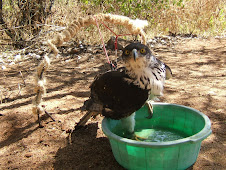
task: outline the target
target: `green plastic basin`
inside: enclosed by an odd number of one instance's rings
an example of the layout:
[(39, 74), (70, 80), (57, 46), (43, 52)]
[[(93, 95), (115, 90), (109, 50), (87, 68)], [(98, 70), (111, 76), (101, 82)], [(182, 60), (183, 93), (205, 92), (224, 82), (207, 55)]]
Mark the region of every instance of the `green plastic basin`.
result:
[(211, 123), (208, 117), (202, 113), (192, 108), (180, 105), (173, 104), (159, 103), (153, 103), (153, 111), (154, 113), (151, 119), (145, 118), (148, 116), (147, 107), (145, 106), (138, 110), (135, 117), (136, 123), (135, 129), (146, 129), (155, 127), (164, 128), (175, 130), (187, 135), (187, 137), (178, 140), (162, 142), (151, 142), (139, 141), (133, 140), (118, 136), (114, 131), (116, 127), (120, 126), (121, 120), (113, 120), (108, 118), (104, 118), (102, 125), (102, 129), (105, 134), (108, 138), (110, 142), (112, 149), (113, 154), (118, 163), (122, 166), (127, 169), (133, 169), (170, 170), (181, 170), (186, 169), (191, 166), (196, 162), (201, 146), (201, 142), (211, 134)]

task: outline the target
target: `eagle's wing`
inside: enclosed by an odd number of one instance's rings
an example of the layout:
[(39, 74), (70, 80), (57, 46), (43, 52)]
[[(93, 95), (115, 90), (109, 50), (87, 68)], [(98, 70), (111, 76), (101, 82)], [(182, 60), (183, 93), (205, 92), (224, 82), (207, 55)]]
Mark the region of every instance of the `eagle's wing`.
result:
[[(132, 83), (127, 83), (129, 82), (124, 80), (129, 78), (125, 71), (119, 70), (121, 71), (110, 71), (103, 74), (96, 78), (94, 82), (92, 83), (91, 88), (91, 97), (90, 95), (91, 104), (89, 101), (89, 106), (92, 106), (97, 103), (102, 105), (103, 107), (101, 111), (100, 111), (104, 116), (109, 117), (113, 119), (120, 119), (126, 117), (130, 115), (137, 110), (140, 109), (148, 98), (148, 90), (142, 89)], [(89, 110), (91, 109), (88, 109), (93, 107), (90, 107), (85, 110)]]

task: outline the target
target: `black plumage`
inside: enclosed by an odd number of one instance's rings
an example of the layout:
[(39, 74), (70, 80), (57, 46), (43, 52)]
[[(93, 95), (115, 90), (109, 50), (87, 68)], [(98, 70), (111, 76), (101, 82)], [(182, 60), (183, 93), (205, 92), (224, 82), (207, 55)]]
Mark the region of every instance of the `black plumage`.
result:
[(102, 114), (104, 116), (114, 119), (119, 119), (127, 117), (131, 115), (132, 113), (141, 108), (148, 98), (148, 93), (149, 91), (145, 89), (141, 89), (139, 86), (135, 85), (132, 83), (127, 83), (129, 82), (125, 81), (131, 78), (126, 74), (125, 70), (120, 69), (116, 71), (110, 71), (98, 76), (90, 86), (91, 90), (91, 95), (89, 99), (90, 100), (87, 100), (85, 104), (86, 110), (95, 110), (94, 107), (95, 107), (95, 103), (100, 103), (103, 107), (99, 110)]

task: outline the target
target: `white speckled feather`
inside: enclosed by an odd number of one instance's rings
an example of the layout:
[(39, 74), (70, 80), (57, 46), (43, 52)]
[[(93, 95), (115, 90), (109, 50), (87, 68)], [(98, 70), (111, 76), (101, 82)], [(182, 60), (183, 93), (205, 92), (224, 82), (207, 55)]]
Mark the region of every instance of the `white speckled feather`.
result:
[(129, 76), (133, 78), (133, 80), (129, 79), (127, 79), (127, 81), (136, 85), (140, 86), (140, 88), (145, 89), (150, 89), (151, 94), (156, 95), (156, 96), (163, 95), (163, 89), (165, 81), (166, 72), (165, 71), (165, 64), (157, 60), (154, 56), (149, 56), (151, 57), (145, 57), (139, 58), (135, 61), (127, 62), (125, 63)]

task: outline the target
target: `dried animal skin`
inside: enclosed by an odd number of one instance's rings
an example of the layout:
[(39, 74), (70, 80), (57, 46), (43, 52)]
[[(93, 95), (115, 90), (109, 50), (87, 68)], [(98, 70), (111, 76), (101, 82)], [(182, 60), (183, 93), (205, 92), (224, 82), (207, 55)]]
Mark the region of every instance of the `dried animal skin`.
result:
[(48, 40), (48, 44), (50, 48), (56, 56), (59, 52), (57, 48), (57, 47), (62, 45), (63, 43), (68, 41), (72, 38), (74, 37), (81, 27), (86, 27), (90, 25), (95, 25), (97, 20), (97, 22), (107, 22), (113, 24), (122, 25), (126, 27), (131, 34), (137, 35), (141, 35), (143, 45), (144, 44), (146, 44), (146, 36), (144, 31), (143, 30), (148, 24), (149, 23), (145, 20), (141, 20), (137, 19), (135, 20), (131, 19), (128, 17), (119, 15), (107, 14), (97, 14), (92, 16), (90, 15), (84, 18), (79, 18), (69, 25), (68, 28), (61, 33), (57, 34), (52, 40)]

